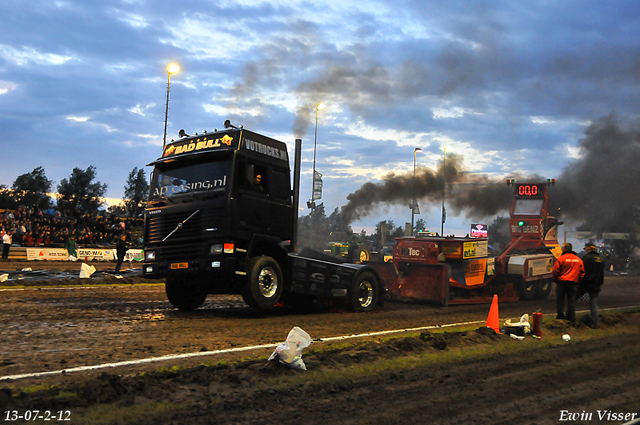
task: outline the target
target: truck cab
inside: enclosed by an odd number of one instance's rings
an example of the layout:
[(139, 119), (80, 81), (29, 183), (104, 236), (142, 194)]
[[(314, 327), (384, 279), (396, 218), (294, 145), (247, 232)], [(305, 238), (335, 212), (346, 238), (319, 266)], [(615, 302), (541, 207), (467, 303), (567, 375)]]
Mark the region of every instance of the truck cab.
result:
[(145, 216), (145, 256), (143, 273), (146, 278), (166, 278), (169, 300), (179, 308), (190, 309), (203, 303), (207, 293), (238, 293), (247, 271), (247, 258), (265, 255), (277, 259), (284, 259), (291, 249), (294, 217), (288, 153), (284, 143), (241, 128), (231, 127), (221, 131), (183, 137), (177, 141), (167, 144), (160, 158), (148, 164), (154, 166)]
[(289, 157), (286, 144), (255, 132), (233, 126), (227, 122), (224, 130), (201, 134), (187, 135), (181, 130), (181, 138), (166, 145), (161, 157), (147, 165), (153, 166), (149, 198), (145, 213), (143, 276), (150, 279), (165, 279), (167, 298), (179, 310), (192, 310), (202, 305), (208, 294), (240, 294), (249, 306), (258, 310), (269, 310), (286, 299), (307, 301), (314, 298), (341, 298), (348, 301), (355, 311), (366, 311), (375, 307), (384, 289), (376, 272), (363, 265), (334, 263), (326, 258), (294, 253), (296, 233), (301, 140), (297, 140), (294, 187), (292, 191)]

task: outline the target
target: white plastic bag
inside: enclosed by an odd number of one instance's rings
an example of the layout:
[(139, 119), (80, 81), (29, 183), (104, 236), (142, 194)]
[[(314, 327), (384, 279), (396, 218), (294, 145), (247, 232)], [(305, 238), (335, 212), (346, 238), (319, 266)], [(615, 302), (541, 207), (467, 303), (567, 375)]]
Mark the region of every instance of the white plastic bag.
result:
[(80, 273), (80, 278), (89, 278), (96, 270), (94, 266), (90, 266), (85, 263), (82, 263)]
[(302, 360), (301, 354), (303, 349), (309, 346), (311, 342), (311, 339), (308, 333), (298, 327), (294, 327), (289, 333), (285, 342), (281, 344), (279, 344), (269, 358), (270, 361), (276, 358), (283, 364), (295, 369), (306, 370), (306, 366)]
[(507, 319), (504, 323), (504, 333), (508, 335), (513, 335), (513, 334), (524, 337), (531, 334), (531, 326), (529, 322), (529, 318), (528, 314), (524, 314), (517, 323), (511, 323), (511, 319)]

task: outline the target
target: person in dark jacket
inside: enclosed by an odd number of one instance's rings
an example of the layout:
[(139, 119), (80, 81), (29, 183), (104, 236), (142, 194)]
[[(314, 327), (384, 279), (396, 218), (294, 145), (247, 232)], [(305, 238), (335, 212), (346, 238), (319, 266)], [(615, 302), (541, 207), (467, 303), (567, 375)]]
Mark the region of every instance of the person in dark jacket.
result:
[(584, 264), (585, 274), (583, 279), (579, 284), (576, 298), (579, 299), (585, 294), (589, 293), (590, 305), (590, 319), (586, 324), (593, 328), (597, 328), (599, 311), (598, 310), (598, 298), (604, 279), (604, 262), (598, 253), (593, 243), (587, 243), (584, 248), (586, 252), (582, 259)]
[(119, 273), (121, 265), (122, 265), (127, 249), (126, 240), (126, 236), (124, 233), (120, 236), (120, 240), (116, 243), (116, 248), (117, 262), (115, 270), (115, 273)]
[[(566, 319), (572, 322), (575, 322), (575, 307), (578, 284), (584, 276), (585, 272), (583, 262), (572, 250), (572, 244), (565, 242), (562, 246), (562, 255), (558, 257), (553, 267), (552, 277), (556, 285), (557, 319)], [(567, 308), (566, 315), (564, 309), (566, 297)]]

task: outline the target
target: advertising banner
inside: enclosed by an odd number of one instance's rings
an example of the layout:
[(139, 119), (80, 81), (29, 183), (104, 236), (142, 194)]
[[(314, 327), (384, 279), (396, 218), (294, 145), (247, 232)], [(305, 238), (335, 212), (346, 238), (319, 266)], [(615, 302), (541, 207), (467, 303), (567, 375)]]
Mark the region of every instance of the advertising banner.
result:
[(60, 248), (31, 248), (27, 247), (26, 250), (27, 256), (27, 260), (68, 260), (68, 254), (66, 249)]
[(471, 224), (471, 230), (470, 237), (487, 238), (488, 236), (488, 228), (486, 224), (478, 224), (475, 223)]
[[(62, 260), (67, 261), (69, 258), (67, 250), (62, 248), (34, 248), (26, 247), (27, 260)], [(90, 261), (94, 260), (103, 261), (112, 261), (116, 259), (116, 253), (114, 249), (102, 249), (89, 248), (85, 249), (77, 249), (78, 257), (78, 261)], [(124, 261), (142, 261), (144, 258), (143, 249), (128, 249)]]
[(115, 260), (115, 254), (113, 249), (98, 249), (90, 248), (88, 249), (77, 249), (78, 256), (78, 260), (89, 261), (96, 260), (105, 261)]

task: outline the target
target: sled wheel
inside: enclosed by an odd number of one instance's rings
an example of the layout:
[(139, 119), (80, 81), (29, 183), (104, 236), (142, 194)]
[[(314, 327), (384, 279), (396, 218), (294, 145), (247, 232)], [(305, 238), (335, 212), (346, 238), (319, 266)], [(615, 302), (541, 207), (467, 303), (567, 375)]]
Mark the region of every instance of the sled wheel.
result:
[(195, 278), (190, 276), (182, 276), (180, 277), (168, 277), (166, 280), (165, 291), (166, 289), (167, 298), (174, 307), (182, 311), (191, 311), (200, 307), (205, 301), (208, 293), (200, 286)]
[(247, 278), (242, 292), (242, 296), (244, 300), (251, 308), (259, 310), (267, 310), (271, 309), (279, 302), (283, 289), (283, 279), (281, 270), (279, 265), (273, 258), (266, 256), (252, 257), (249, 261), (247, 269)]
[(536, 294), (537, 282), (533, 281), (524, 281), (519, 284), (520, 292), (520, 300), (532, 300)]
[(547, 299), (551, 291), (552, 287), (552, 281), (549, 279), (545, 279), (547, 280), (538, 281), (536, 287), (536, 292), (535, 297), (538, 299)]
[(370, 272), (365, 272), (357, 276), (351, 287), (350, 304), (351, 309), (356, 312), (365, 312), (373, 310), (377, 305), (379, 297), (379, 284), (375, 276)]

